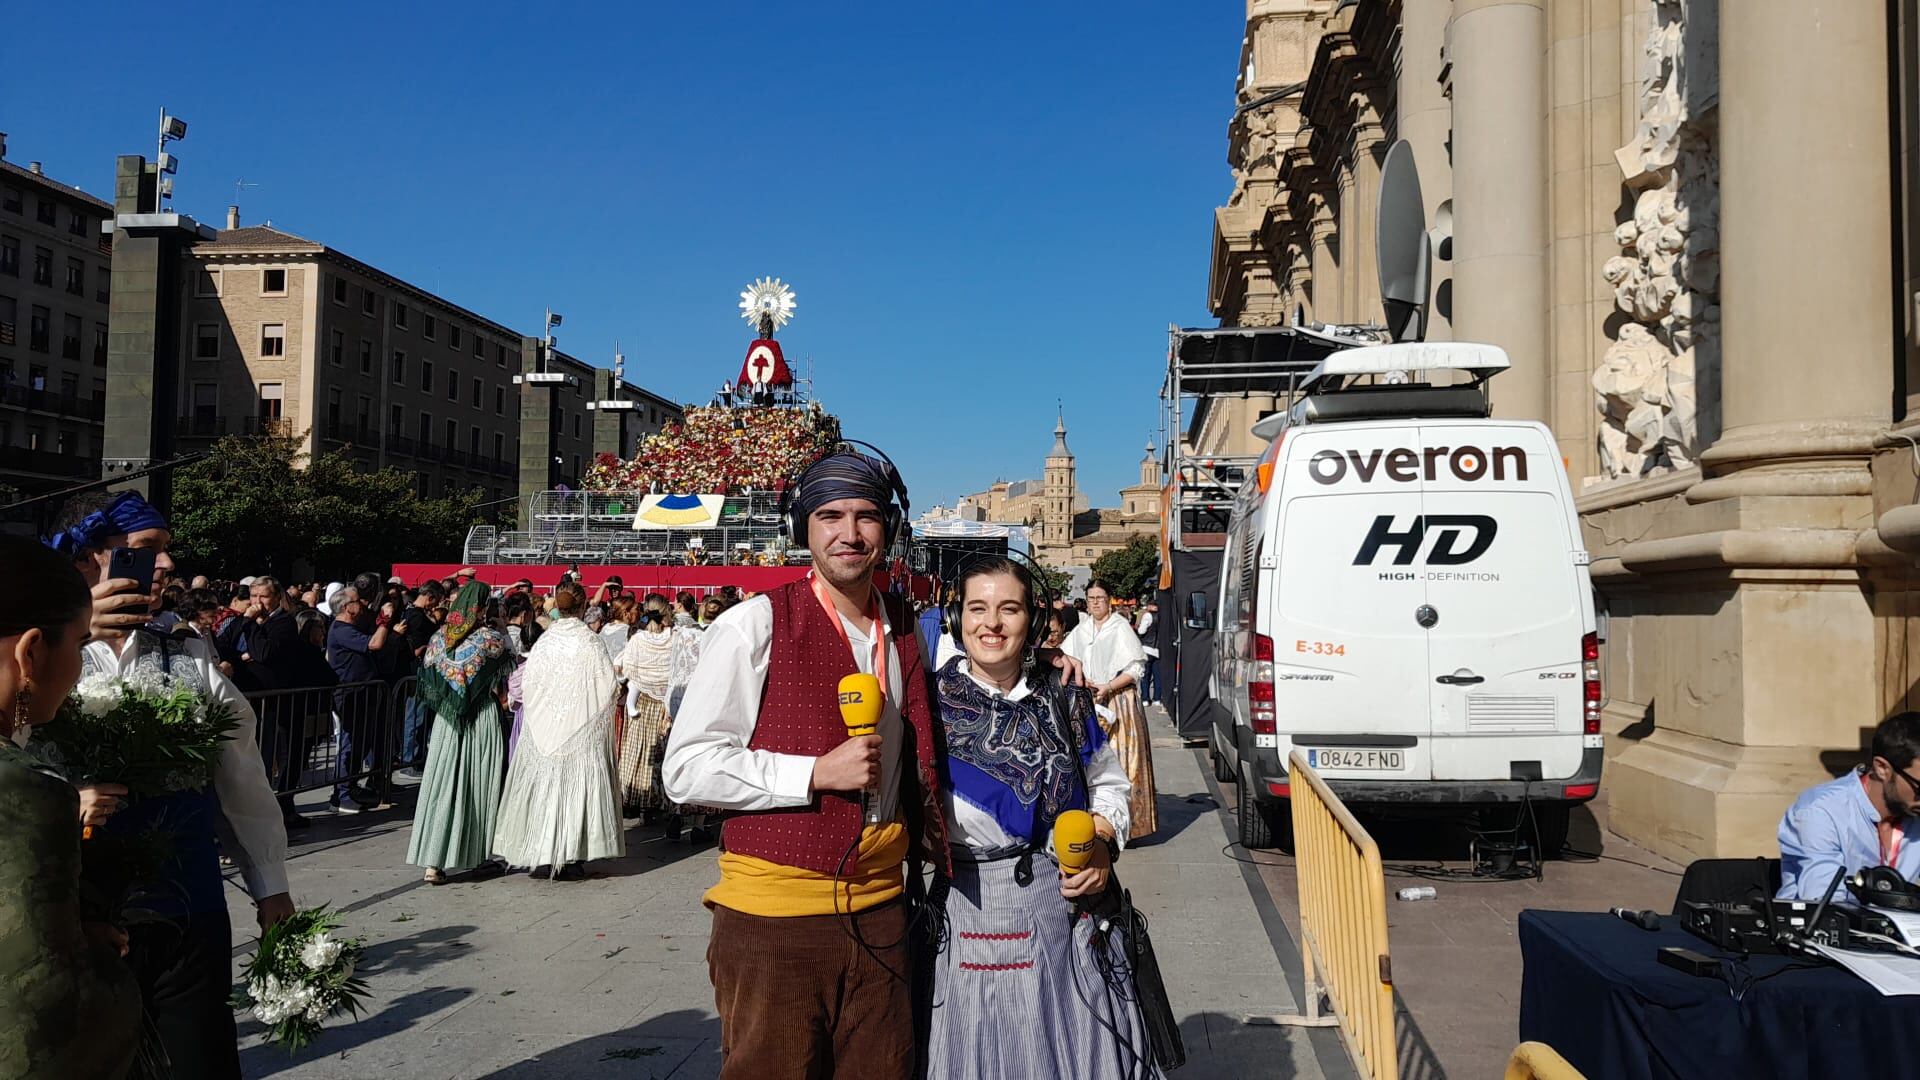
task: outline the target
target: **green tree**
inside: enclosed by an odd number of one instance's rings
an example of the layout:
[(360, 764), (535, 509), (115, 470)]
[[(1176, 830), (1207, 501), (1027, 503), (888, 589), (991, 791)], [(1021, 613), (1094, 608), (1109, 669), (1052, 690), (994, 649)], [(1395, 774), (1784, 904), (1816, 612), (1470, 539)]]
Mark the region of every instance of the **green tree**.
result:
[(209, 457), (182, 469), (175, 478), (172, 552), (190, 572), (229, 577), (250, 572), (292, 576), (298, 563), (317, 576), (336, 577), (406, 561), (443, 561), (459, 559), (468, 527), (481, 521), (479, 489), (435, 499), (419, 498), (411, 475), (396, 469), (366, 470), (343, 448), (308, 459), (298, 437), (231, 437), (219, 441)]
[(1045, 589), (1056, 599), (1063, 599), (1068, 597), (1071, 584), (1071, 576), (1065, 571), (1047, 564), (1035, 554), (1032, 568), (1037, 570), (1037, 576)]
[(1133, 536), (1123, 548), (1109, 552), (1095, 561), (1091, 568), (1092, 579), (1109, 584), (1116, 599), (1138, 598), (1156, 586), (1159, 574), (1159, 555), (1158, 544), (1154, 537), (1142, 534)]

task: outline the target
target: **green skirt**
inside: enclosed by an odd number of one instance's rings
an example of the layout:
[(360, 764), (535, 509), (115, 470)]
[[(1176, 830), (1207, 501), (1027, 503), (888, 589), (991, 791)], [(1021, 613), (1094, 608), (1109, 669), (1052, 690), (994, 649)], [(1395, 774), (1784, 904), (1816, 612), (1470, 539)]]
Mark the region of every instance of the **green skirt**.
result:
[(457, 726), (436, 713), (414, 817), (407, 860), (411, 864), (455, 873), (476, 867), (488, 859), (498, 814), (506, 760), (506, 744), (497, 704), (489, 700), (466, 726)]

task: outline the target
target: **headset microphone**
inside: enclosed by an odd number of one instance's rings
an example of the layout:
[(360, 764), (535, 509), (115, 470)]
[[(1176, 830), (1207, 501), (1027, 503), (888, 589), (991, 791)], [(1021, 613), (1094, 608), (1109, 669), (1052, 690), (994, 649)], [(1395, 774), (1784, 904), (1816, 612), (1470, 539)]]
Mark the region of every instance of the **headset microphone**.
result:
[[(840, 713), (850, 739), (874, 734), (882, 711), (883, 699), (878, 679), (874, 674), (855, 673), (843, 677), (838, 684), (838, 701)], [(871, 786), (861, 794), (863, 820), (868, 824), (877, 824)]]

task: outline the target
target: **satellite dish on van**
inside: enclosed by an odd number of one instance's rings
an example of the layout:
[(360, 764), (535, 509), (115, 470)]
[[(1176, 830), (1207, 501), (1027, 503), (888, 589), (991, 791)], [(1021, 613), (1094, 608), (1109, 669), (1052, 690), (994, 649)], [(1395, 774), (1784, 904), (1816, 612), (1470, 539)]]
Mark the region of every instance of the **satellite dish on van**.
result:
[(1381, 294), (1389, 333), (1394, 341), (1415, 341), (1423, 339), (1430, 283), (1431, 244), (1424, 217), (1424, 208), (1412, 147), (1405, 139), (1394, 142), (1383, 161), (1376, 220), (1376, 256)]

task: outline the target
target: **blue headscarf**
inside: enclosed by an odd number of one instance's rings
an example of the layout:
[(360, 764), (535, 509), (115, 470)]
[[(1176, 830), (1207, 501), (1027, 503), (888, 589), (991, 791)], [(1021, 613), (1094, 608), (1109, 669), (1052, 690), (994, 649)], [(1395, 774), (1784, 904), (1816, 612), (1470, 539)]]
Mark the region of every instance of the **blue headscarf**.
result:
[[(1089, 807), (1089, 796), (1080, 774), (1107, 741), (1085, 688), (1067, 688), (1057, 697), (1043, 689), (1017, 701), (988, 692), (961, 669), (961, 658), (954, 658), (936, 676), (939, 714), (947, 738), (947, 766), (953, 794), (988, 814), (1014, 841), (1042, 843), (1059, 812)], [(1066, 716), (1055, 715), (1055, 706), (1064, 708)], [(1080, 761), (1074, 760), (1076, 743)]]
[(44, 539), (45, 545), (71, 559), (77, 559), (112, 537), (150, 529), (166, 529), (168, 525), (166, 518), (137, 492), (121, 492), (107, 507), (90, 514), (79, 523)]

